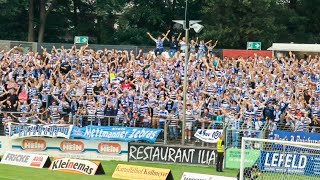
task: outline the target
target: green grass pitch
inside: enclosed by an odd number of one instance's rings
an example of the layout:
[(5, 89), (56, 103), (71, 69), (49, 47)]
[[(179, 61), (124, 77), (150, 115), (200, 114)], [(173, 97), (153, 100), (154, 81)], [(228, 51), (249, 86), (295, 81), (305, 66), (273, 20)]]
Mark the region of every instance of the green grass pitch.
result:
[(137, 162), (130, 162), (108, 161), (101, 161), (106, 175), (101, 175), (93, 176), (72, 174), (63, 172), (53, 171), (46, 169), (40, 169), (8, 165), (0, 164), (0, 180), (86, 180), (90, 179), (97, 180), (102, 180), (112, 179), (112, 175), (114, 170), (118, 164), (125, 164), (142, 166), (162, 168), (171, 169), (173, 176), (175, 180), (180, 180), (181, 176), (182, 176), (183, 172), (190, 172), (204, 174), (208, 174), (222, 176), (236, 177), (238, 170), (230, 170), (226, 169), (221, 173), (216, 172), (215, 167), (208, 167), (194, 166), (166, 164), (151, 163)]

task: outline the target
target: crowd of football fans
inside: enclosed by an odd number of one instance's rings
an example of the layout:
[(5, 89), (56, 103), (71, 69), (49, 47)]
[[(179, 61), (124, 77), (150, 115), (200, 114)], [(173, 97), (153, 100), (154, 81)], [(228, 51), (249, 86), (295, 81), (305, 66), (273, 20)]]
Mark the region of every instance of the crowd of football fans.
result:
[[(197, 128), (221, 128), (227, 124), (233, 129), (243, 127), (247, 129), (260, 130), (268, 122), (270, 131), (279, 128), (287, 128), (294, 131), (312, 131), (309, 126), (320, 126), (320, 107), (319, 103), (320, 85), (320, 58), (310, 56), (304, 59), (298, 59), (291, 52), (288, 57), (280, 58), (260, 57), (256, 55), (246, 59), (240, 57), (236, 59), (225, 57), (217, 57), (211, 52), (215, 45), (196, 40), (190, 42), (190, 59), (188, 65), (188, 76), (184, 78), (184, 52), (186, 48), (185, 38), (167, 38), (168, 33), (156, 39), (149, 35), (156, 43), (155, 52), (144, 52), (140, 50), (136, 54), (132, 51), (103, 50), (99, 52), (92, 50), (88, 45), (77, 48), (73, 46), (71, 50), (66, 50), (61, 46), (62, 51), (58, 52), (55, 47), (49, 50), (42, 48), (41, 52), (29, 52), (24, 54), (19, 47), (15, 47), (8, 51), (1, 50), (0, 55), (0, 106), (3, 116), (3, 123), (14, 122), (35, 124), (40, 123), (46, 124), (69, 123), (84, 126), (89, 124), (98, 125), (107, 125), (106, 117), (116, 117), (111, 121), (111, 125), (163, 128), (166, 121), (168, 125), (171, 139), (177, 139), (182, 117), (183, 101), (183, 79), (188, 77), (186, 122), (187, 139), (191, 138), (191, 131)], [(167, 55), (163, 46), (165, 40), (169, 41), (170, 46)], [(20, 112), (19, 117), (15, 112)]]

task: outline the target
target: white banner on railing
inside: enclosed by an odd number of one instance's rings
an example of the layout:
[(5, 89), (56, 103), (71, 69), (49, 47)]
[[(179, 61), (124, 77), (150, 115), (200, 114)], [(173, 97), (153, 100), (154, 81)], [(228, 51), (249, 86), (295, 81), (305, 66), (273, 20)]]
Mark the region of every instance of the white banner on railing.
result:
[(217, 143), (218, 140), (220, 136), (223, 132), (223, 130), (209, 129), (198, 129), (194, 135), (194, 136), (202, 141), (209, 143)]
[(73, 126), (74, 125), (44, 125), (40, 124), (38, 125), (28, 124), (24, 124), (10, 123), (8, 127), (9, 127), (9, 135), (12, 139), (30, 137), (56, 137), (65, 138), (69, 139)]

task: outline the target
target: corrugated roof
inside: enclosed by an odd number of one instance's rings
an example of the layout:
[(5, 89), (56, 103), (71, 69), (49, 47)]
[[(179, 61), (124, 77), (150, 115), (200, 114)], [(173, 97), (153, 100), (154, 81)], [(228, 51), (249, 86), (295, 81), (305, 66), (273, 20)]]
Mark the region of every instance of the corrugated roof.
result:
[(303, 44), (285, 43), (273, 43), (272, 47), (268, 48), (268, 50), (279, 51), (293, 51), (310, 52), (320, 52), (320, 44)]

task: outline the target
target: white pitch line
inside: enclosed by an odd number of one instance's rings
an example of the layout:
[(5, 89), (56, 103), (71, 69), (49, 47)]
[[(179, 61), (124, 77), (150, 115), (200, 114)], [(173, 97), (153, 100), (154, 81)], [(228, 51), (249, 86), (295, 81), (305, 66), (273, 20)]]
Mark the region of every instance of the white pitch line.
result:
[(0, 179), (4, 179), (13, 180), (21, 180), (23, 179), (14, 178), (0, 175)]

